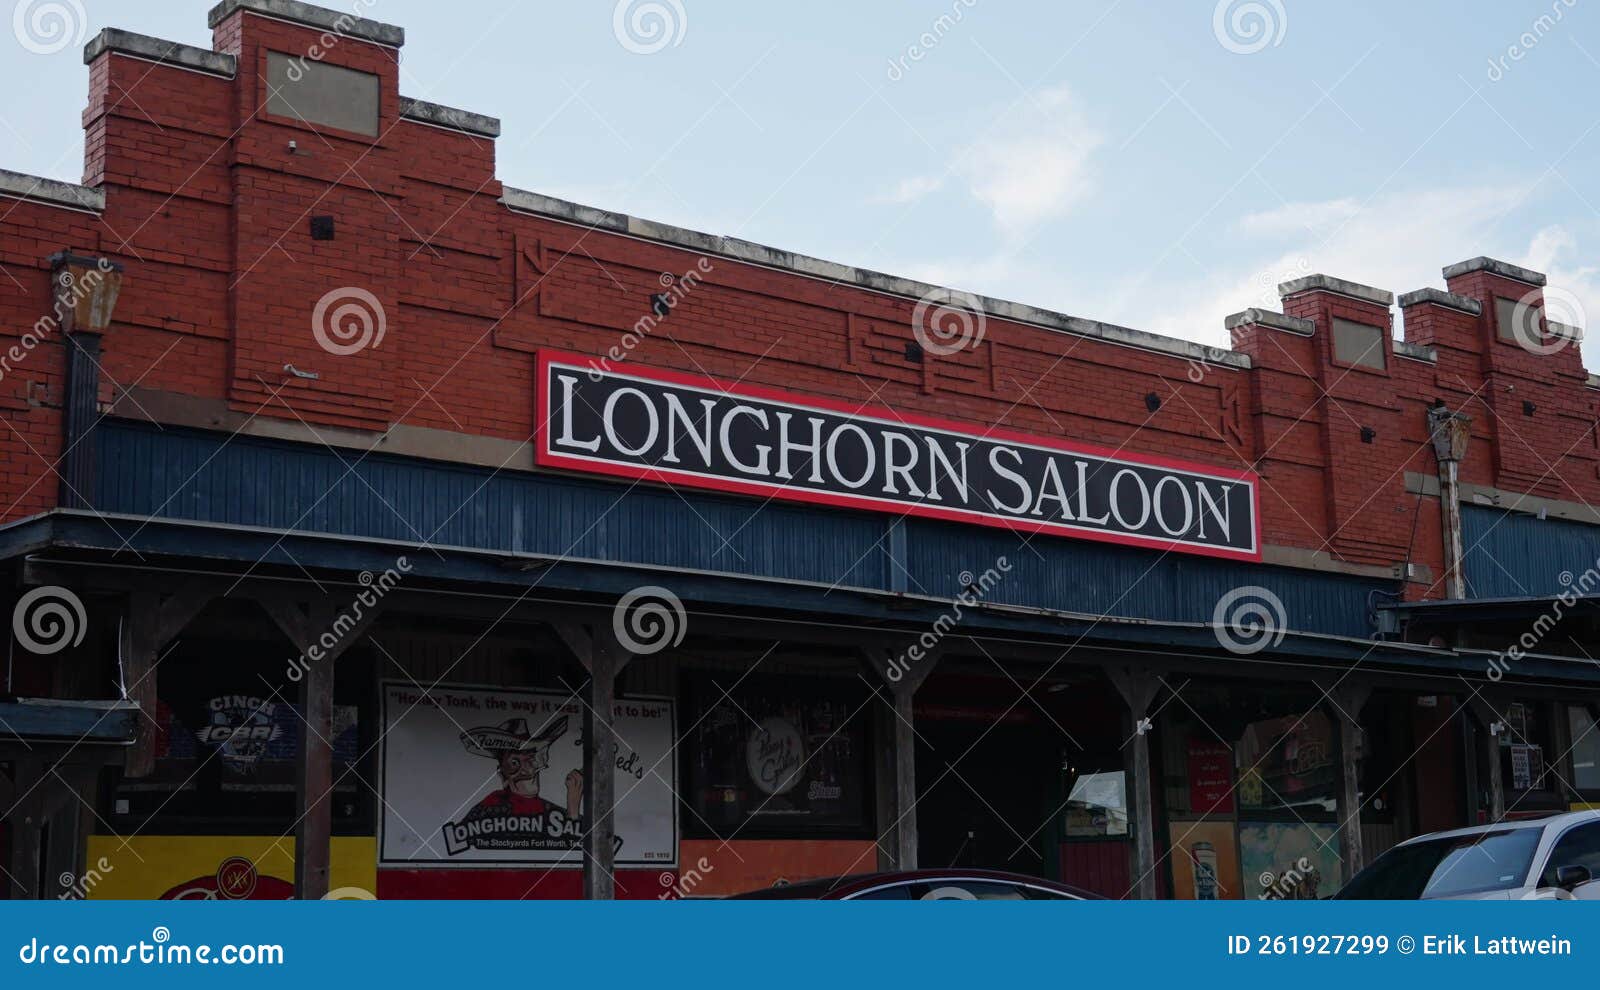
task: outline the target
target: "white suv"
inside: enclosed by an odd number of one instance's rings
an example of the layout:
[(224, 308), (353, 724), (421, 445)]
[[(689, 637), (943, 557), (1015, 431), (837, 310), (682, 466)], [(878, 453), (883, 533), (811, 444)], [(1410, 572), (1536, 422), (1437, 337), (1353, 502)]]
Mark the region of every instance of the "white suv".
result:
[(1509, 822), (1418, 836), (1392, 848), (1359, 873), (1333, 897), (1337, 899), (1411, 900), (1416, 899), (1561, 899), (1600, 900), (1600, 811), (1579, 811), (1534, 820)]

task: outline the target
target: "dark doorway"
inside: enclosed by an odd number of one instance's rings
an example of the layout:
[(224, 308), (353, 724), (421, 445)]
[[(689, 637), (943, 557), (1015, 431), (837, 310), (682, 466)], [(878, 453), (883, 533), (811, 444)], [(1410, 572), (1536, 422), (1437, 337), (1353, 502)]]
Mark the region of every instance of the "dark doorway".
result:
[(918, 801), (919, 866), (924, 869), (954, 867), (993, 869), (1048, 877), (1055, 869), (1049, 850), (1059, 834), (1052, 817), (1061, 802), (1060, 745), (1020, 708), (1005, 715), (1000, 711), (916, 718), (919, 737), (916, 760)]

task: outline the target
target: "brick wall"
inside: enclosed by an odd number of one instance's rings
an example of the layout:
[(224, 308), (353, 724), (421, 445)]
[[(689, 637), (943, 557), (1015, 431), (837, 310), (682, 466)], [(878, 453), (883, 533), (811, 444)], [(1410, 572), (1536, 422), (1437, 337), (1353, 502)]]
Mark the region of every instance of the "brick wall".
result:
[[(0, 261), (14, 278), (0, 280), (0, 330), (12, 343), (47, 310), (45, 256), (64, 247), (106, 254), (127, 266), (123, 295), (103, 348), (107, 402), (131, 387), (186, 394), (259, 419), (378, 432), (399, 424), (519, 441), (533, 433), (533, 350), (548, 346), (602, 356), (648, 313), (667, 276), (702, 272), (681, 303), (628, 353), (626, 360), (971, 422), (1232, 467), (1259, 465), (1265, 543), (1321, 551), (1351, 562), (1391, 565), (1409, 558), (1441, 572), (1436, 501), (1406, 494), (1404, 472), (1434, 473), (1424, 410), (1439, 399), (1475, 419), (1464, 480), (1579, 501), (1600, 499), (1597, 401), (1574, 347), (1545, 356), (1494, 339), (1494, 296), (1525, 297), (1531, 286), (1481, 270), (1450, 279), (1449, 291), (1484, 303), (1478, 316), (1430, 301), (1405, 308), (1409, 341), (1433, 347), (1433, 360), (1388, 346), (1385, 371), (1352, 368), (1333, 359), (1331, 321), (1337, 317), (1390, 327), (1390, 308), (1327, 288), (1298, 291), (1284, 301), (1288, 315), (1310, 321), (1310, 334), (1248, 319), (1235, 330), (1235, 346), (1254, 362), (1243, 370), (988, 316), (981, 341), (955, 354), (907, 358), (916, 301), (508, 209), (496, 177), (494, 140), (401, 117), (397, 49), (348, 37), (323, 47), (320, 31), (237, 11), (215, 25), (214, 49), (238, 57), (234, 79), (104, 51), (90, 64), (85, 181), (106, 191), (103, 217), (13, 200), (0, 200)], [(62, 345), (50, 339), (0, 379), (5, 520), (48, 509), (56, 493), (48, 467), (59, 453)], [(266, 113), (265, 52), (301, 55), (320, 45), (324, 61), (377, 75), (382, 106), (377, 140), (320, 130)], [(368, 298), (384, 314), (382, 343), (345, 355), (329, 354), (312, 331), (315, 309)], [(334, 240), (313, 240), (311, 219), (333, 217)]]

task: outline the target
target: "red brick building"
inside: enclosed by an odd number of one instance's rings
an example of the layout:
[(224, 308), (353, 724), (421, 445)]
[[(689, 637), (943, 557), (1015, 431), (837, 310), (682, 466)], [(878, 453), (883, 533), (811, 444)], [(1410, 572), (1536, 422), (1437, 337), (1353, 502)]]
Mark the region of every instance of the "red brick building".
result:
[(387, 896), (683, 896), (892, 865), (979, 865), (1055, 877), (1115, 896), (1195, 895), (1203, 858), (1218, 896), (1260, 896), (1254, 878), (1312, 857), (1325, 886), (1411, 833), (1600, 800), (1588, 602), (1600, 553), (1600, 384), (1582, 368), (1574, 329), (1542, 320), (1542, 275), (1483, 257), (1444, 268), (1444, 286), (1400, 295), (1401, 339), (1390, 292), (1316, 274), (1281, 286), (1283, 309), (1231, 315), (1227, 351), (653, 223), (504, 186), (495, 173), (496, 120), (400, 94), (401, 29), (287, 0), (227, 0), (214, 10), (209, 51), (109, 29), (88, 46), (87, 154), (81, 186), (0, 172), (2, 556), (16, 618), (0, 723), (13, 897), (57, 893), (49, 879), (110, 864), (100, 896), (238, 896), (355, 886)]

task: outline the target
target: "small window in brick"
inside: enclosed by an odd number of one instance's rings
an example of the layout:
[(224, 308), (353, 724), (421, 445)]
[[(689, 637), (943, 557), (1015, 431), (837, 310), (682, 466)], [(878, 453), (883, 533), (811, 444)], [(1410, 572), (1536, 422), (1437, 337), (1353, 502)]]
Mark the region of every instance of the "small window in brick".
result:
[(378, 76), (297, 56), (271, 52), (268, 56), (268, 85), (267, 109), (270, 114), (297, 119), (310, 124), (375, 137), (379, 127), (380, 82)]
[(1333, 325), (1334, 358), (1340, 362), (1383, 371), (1386, 367), (1384, 345), (1384, 330), (1379, 327), (1335, 318)]
[(1535, 307), (1522, 305), (1518, 300), (1497, 297), (1495, 301), (1496, 324), (1497, 334), (1501, 340), (1533, 349), (1542, 344), (1544, 335), (1541, 324), (1541, 311)]

